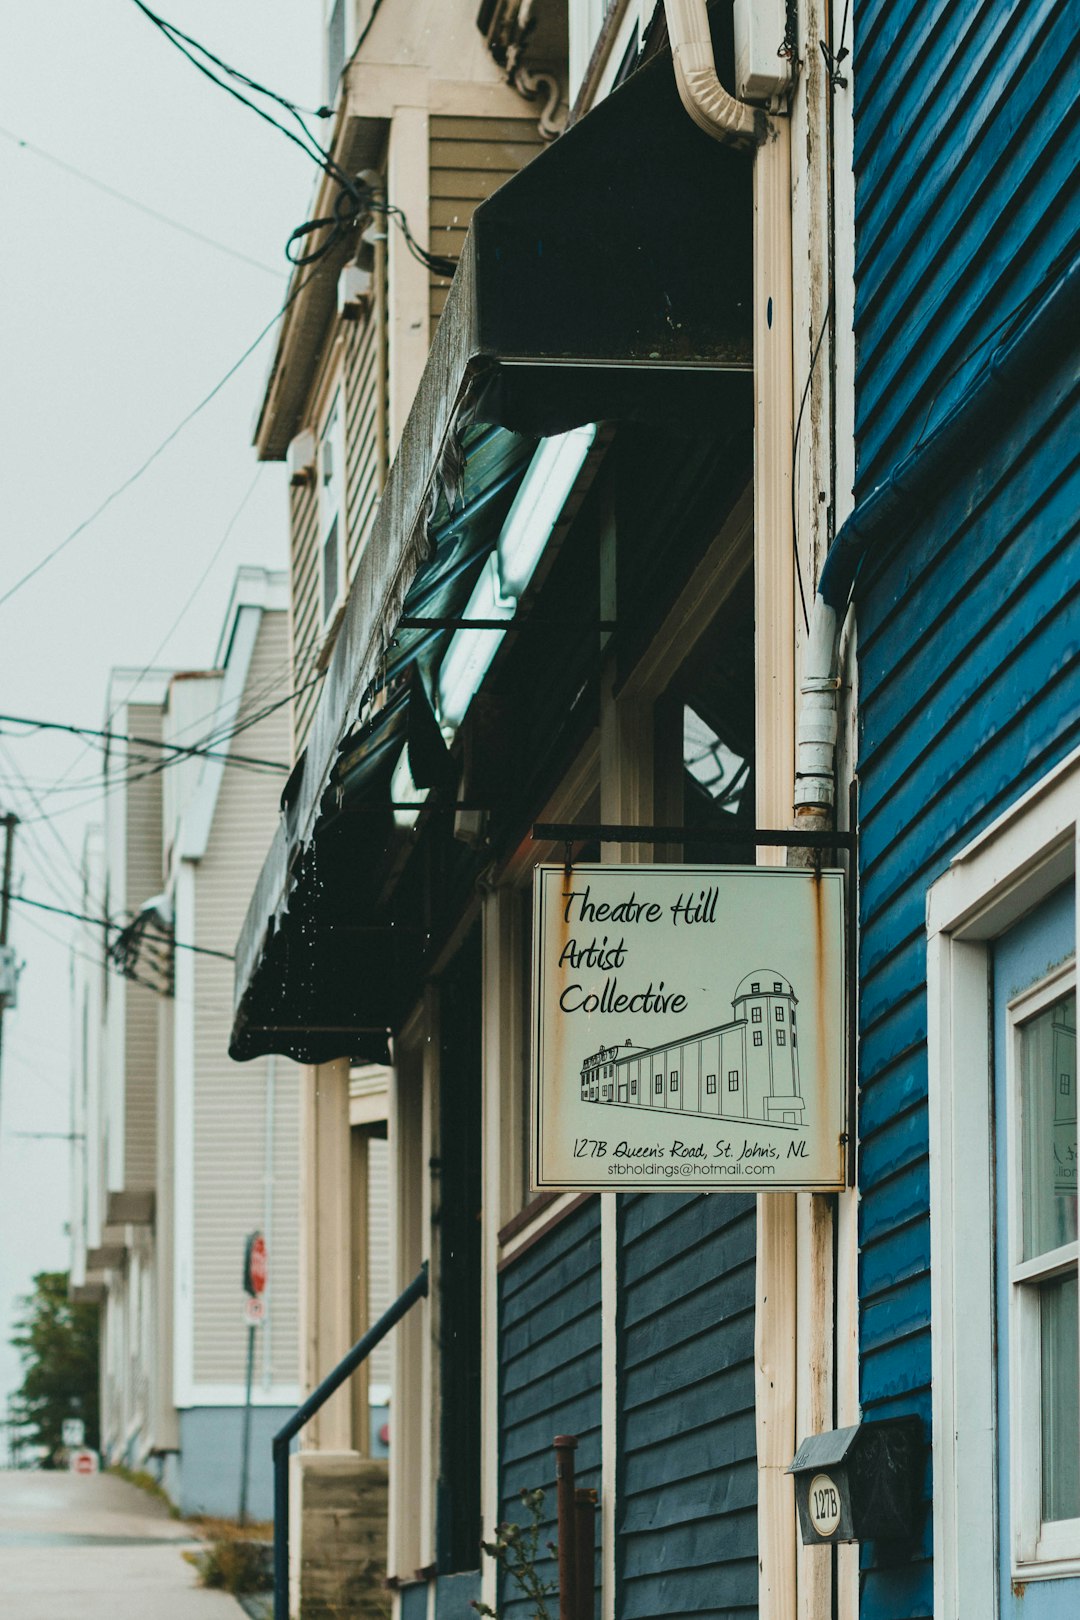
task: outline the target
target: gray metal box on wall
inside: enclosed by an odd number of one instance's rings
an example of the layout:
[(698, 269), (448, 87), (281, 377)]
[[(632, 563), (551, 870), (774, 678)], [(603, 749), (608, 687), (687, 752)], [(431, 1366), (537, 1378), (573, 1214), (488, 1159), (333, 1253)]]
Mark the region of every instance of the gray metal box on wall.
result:
[(787, 1472), (793, 1475), (803, 1543), (813, 1545), (860, 1541), (908, 1542), (915, 1537), (920, 1513), (919, 1482), (925, 1452), (920, 1421), (915, 1417), (858, 1424), (805, 1438)]

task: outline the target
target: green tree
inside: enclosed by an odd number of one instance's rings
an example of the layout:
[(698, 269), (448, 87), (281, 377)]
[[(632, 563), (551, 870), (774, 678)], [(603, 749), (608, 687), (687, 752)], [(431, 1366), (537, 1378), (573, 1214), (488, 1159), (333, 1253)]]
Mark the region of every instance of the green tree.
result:
[(81, 1418), (85, 1425), (86, 1444), (96, 1450), (99, 1445), (99, 1324), (97, 1307), (70, 1302), (67, 1272), (41, 1272), (34, 1277), (34, 1292), (22, 1299), (23, 1314), (17, 1321), (11, 1343), (19, 1351), (24, 1367), (23, 1383), (11, 1403), (12, 1417), (23, 1426), (29, 1443), (47, 1448), (44, 1466), (51, 1467), (62, 1444), (62, 1426), (64, 1418)]

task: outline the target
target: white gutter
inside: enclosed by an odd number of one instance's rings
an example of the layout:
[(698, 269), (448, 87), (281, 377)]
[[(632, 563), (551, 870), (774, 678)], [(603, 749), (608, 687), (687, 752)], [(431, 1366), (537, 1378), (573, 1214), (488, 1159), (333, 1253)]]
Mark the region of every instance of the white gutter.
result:
[(740, 145), (757, 144), (764, 139), (766, 124), (763, 111), (735, 98), (721, 85), (716, 68), (706, 0), (663, 0), (680, 99), (691, 119), (708, 135), (723, 142)]
[(797, 825), (822, 816), (831, 817), (835, 809), (835, 769), (839, 719), (840, 665), (840, 640), (846, 613), (842, 616), (817, 593), (812, 608), (796, 730), (795, 816)]

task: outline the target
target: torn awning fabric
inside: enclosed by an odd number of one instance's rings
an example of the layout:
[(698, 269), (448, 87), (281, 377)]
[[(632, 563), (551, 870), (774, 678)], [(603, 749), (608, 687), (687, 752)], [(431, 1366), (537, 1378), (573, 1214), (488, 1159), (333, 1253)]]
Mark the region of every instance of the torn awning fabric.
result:
[(372, 746), (372, 766), (352, 783), (361, 797), (343, 808), (339, 763), (364, 724), (392, 725), (372, 715), (372, 703), (412, 665), (428, 700), (446, 632), (401, 629), (402, 616), (447, 617), (462, 611), (537, 438), (593, 421), (656, 420), (701, 429), (745, 411), (751, 379), (752, 237), (751, 163), (747, 155), (709, 139), (686, 118), (667, 53), (652, 60), (477, 209), (371, 532), (364, 544), (290, 801), (257, 883), (237, 948), (234, 1059), (275, 1051), (308, 1062), (382, 1052), (418, 958), (400, 937), (388, 950), (387, 878), (402, 852), (391, 825), (390, 778), (401, 746)]

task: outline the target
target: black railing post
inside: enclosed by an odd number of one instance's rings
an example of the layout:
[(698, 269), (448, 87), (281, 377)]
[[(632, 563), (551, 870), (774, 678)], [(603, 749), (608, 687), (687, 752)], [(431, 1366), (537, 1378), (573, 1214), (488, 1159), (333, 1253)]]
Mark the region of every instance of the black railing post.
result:
[(428, 1295), (428, 1264), (425, 1260), (416, 1277), (376, 1323), (362, 1337), (275, 1434), (272, 1446), (274, 1477), (274, 1620), (289, 1620), (289, 1456), (291, 1441), (418, 1300)]
[(274, 1572), (274, 1620), (289, 1620), (289, 1479), (288, 1475), (290, 1447), (289, 1442), (275, 1435), (272, 1445), (273, 1460)]

